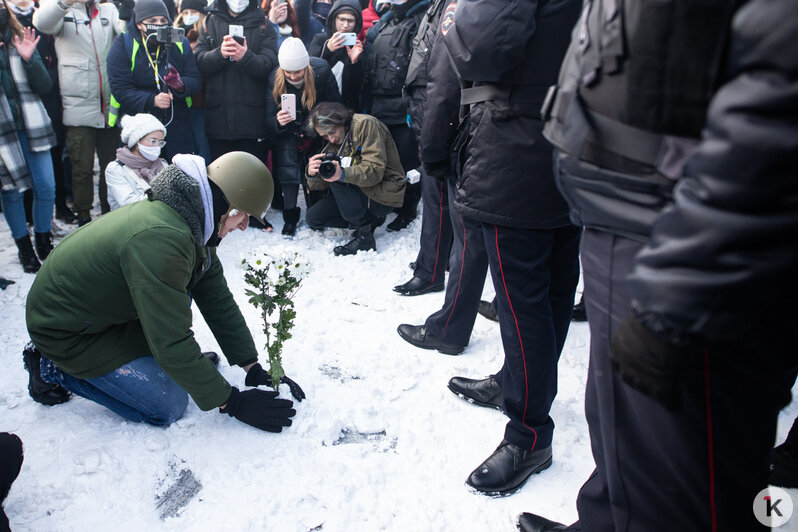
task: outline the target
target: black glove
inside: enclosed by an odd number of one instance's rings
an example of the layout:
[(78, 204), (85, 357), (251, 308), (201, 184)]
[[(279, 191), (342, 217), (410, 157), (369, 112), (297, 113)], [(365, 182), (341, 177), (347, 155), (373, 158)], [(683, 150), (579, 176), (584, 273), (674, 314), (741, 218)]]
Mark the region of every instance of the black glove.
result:
[(693, 347), (680, 347), (666, 342), (637, 320), (630, 316), (620, 324), (612, 339), (610, 356), (613, 368), (628, 385), (660, 403), (672, 412), (681, 409), (680, 374), (691, 365), (700, 363), (701, 359), (697, 349)]
[(247, 424), (262, 430), (272, 432), (281, 432), (284, 426), (291, 426), (292, 422), (291, 418), (296, 414), (292, 401), (285, 399), (277, 399), (278, 392), (253, 389), (241, 392), (233, 386), (225, 407), (221, 411)]
[(426, 174), (440, 181), (445, 181), (450, 173), (450, 164), (448, 160), (443, 160), (445, 161), (423, 162), (422, 165), (423, 169)]
[[(255, 363), (247, 373), (245, 380), (245, 385), (255, 387), (261, 385), (268, 386), (272, 386), (272, 380), (271, 376), (259, 363)], [(280, 383), (287, 384), (292, 395), (297, 401), (301, 402), (306, 396), (304, 392), (296, 382), (284, 375), (280, 380)]]

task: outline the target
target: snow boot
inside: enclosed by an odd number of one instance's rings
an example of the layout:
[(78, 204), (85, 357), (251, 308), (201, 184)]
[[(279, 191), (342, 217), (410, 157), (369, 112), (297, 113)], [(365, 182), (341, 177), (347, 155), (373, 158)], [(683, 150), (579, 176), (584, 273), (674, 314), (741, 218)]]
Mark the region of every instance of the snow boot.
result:
[(36, 252), (40, 261), (42, 262), (46, 259), (49, 254), (53, 249), (52, 240), (52, 236), (51, 232), (47, 232), (43, 233), (35, 232), (35, 242)]
[(56, 218), (67, 224), (71, 225), (77, 223), (77, 217), (75, 213), (64, 203), (62, 204), (57, 204), (55, 210)]
[(59, 385), (45, 382), (41, 376), (41, 353), (31, 341), (25, 347), (23, 351), (23, 363), (25, 368), (29, 374), (29, 382), (28, 386), (29, 394), (33, 400), (42, 404), (50, 406), (63, 403), (67, 401), (71, 398), (71, 394), (65, 389)]
[(292, 208), (283, 209), (283, 214), (284, 226), (281, 233), (286, 236), (294, 236), (296, 232), (298, 222), (300, 218), (301, 208), (297, 207)]
[(35, 273), (39, 270), (41, 265), (34, 251), (30, 236), (28, 235), (15, 240), (18, 250), (18, 257), (25, 273)]
[(336, 256), (345, 255), (353, 255), (360, 251), (376, 250), (376, 245), (372, 230), (371, 224), (356, 229), (352, 239), (346, 244), (334, 248), (334, 253)]

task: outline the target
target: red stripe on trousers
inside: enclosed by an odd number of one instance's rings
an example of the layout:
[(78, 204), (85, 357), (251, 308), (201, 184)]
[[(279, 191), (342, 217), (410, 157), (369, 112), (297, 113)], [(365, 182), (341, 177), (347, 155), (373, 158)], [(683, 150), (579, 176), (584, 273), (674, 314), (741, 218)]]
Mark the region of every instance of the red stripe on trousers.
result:
[(533, 444), (529, 451), (534, 450), (537, 438), (537, 432), (525, 423), (525, 419), (528, 403), (529, 392), (528, 391), (528, 379), (526, 366), (525, 353), (517, 318), (512, 305), (503, 271), (503, 266), (499, 249), (498, 232), (498, 226), (494, 225), (496, 250), (502, 283), (513, 318), (518, 336), (519, 344), (521, 349), (522, 359), (524, 367), (525, 389), (524, 409), (523, 416), (521, 420), (522, 424), (528, 428), (533, 432), (534, 436)]

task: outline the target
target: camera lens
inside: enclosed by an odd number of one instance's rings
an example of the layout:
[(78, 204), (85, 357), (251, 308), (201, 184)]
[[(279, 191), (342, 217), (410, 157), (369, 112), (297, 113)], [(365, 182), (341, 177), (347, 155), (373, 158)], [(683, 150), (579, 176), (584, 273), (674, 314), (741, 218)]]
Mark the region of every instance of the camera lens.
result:
[(319, 168), (319, 173), (324, 179), (328, 179), (332, 177), (335, 173), (336, 169), (332, 161), (323, 161)]

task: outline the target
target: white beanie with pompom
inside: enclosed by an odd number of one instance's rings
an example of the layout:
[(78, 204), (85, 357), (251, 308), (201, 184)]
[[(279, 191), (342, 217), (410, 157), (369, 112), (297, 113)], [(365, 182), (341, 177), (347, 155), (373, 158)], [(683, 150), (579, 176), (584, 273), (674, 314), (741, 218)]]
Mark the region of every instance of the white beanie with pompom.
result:
[(166, 137), (166, 130), (163, 124), (157, 118), (150, 114), (146, 113), (140, 113), (135, 115), (127, 115), (123, 116), (120, 122), (122, 127), (121, 134), (121, 140), (128, 148), (132, 148), (138, 143), (140, 139), (155, 131), (162, 131)]

